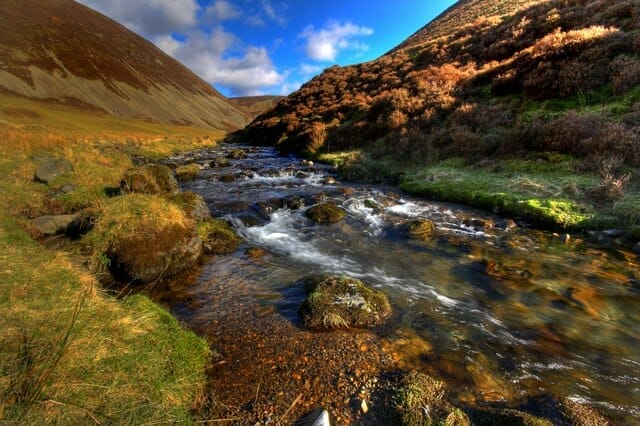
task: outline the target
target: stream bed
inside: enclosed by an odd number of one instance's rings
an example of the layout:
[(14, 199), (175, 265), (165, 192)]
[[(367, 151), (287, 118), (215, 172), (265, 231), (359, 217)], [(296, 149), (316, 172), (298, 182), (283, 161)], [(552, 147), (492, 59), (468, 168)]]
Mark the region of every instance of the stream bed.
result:
[[(376, 424), (375, 414), (362, 412), (361, 399), (375, 407), (376, 393), (389, 370), (416, 369), (432, 372), (447, 381), (452, 401), (462, 407), (502, 406), (523, 407), (548, 399), (566, 399), (589, 404), (622, 423), (640, 420), (640, 281), (637, 256), (615, 245), (616, 232), (601, 235), (599, 244), (532, 229), (524, 224), (468, 208), (408, 197), (395, 188), (340, 182), (330, 167), (279, 156), (273, 148), (225, 146), (168, 160), (178, 163), (196, 162), (205, 166), (196, 180), (182, 184), (182, 189), (196, 192), (205, 198), (214, 216), (227, 219), (246, 242), (234, 254), (209, 258), (197, 270), (167, 285), (170, 291), (158, 291), (155, 298), (168, 305), (177, 317), (209, 340), (217, 352), (210, 372), (216, 417), (239, 423), (289, 423), (318, 406), (328, 409), (339, 424), (358, 422)], [(388, 295), (395, 313), (382, 327), (357, 331), (312, 332), (304, 328), (296, 312), (304, 296), (300, 281), (319, 274), (345, 275), (363, 280)], [(347, 211), (346, 220), (334, 225), (316, 225), (304, 216), (305, 209), (319, 202), (335, 203)], [(433, 220), (437, 231), (426, 241), (410, 238), (405, 227), (415, 218)], [(239, 147), (246, 151), (246, 158), (220, 160)], [(265, 255), (254, 257), (244, 253), (248, 247), (262, 248)]]

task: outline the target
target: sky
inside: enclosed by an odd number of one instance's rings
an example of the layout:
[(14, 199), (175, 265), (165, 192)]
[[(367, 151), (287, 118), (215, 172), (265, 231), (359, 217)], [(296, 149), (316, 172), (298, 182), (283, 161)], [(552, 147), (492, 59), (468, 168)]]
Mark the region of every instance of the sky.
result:
[(455, 2), (454, 0), (290, 0), (77, 0), (82, 3), (114, 19), (152, 42), (168, 54), (181, 62), (226, 96), (273, 95), (288, 95), (327, 67), (338, 64), (342, 66), (372, 60), (387, 52), (418, 30)]

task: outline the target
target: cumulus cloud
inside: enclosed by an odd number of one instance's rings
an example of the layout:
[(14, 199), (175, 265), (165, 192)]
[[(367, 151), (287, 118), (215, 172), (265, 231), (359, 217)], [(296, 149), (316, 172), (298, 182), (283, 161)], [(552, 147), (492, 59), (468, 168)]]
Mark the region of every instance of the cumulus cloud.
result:
[(199, 6), (196, 0), (77, 0), (80, 2), (116, 20), (135, 32), (153, 36), (176, 32), (194, 27), (197, 23), (197, 14), (199, 10)]
[(228, 1), (224, 0), (218, 0), (207, 8), (205, 12), (205, 16), (213, 19), (217, 21), (222, 21), (234, 19), (241, 17), (241, 11), (235, 6)]
[(365, 44), (353, 38), (363, 36), (368, 36), (374, 34), (371, 28), (356, 25), (350, 22), (342, 24), (336, 21), (330, 21), (320, 29), (316, 29), (311, 25), (305, 28), (299, 36), (306, 40), (305, 52), (310, 59), (318, 61), (335, 61), (336, 57), (341, 51), (348, 50), (356, 51), (360, 53), (366, 51), (369, 47)]
[[(234, 96), (261, 95), (266, 88), (280, 85), (284, 82), (286, 75), (278, 72), (270, 58), (266, 48), (253, 46), (240, 48), (240, 41), (232, 34), (227, 32), (219, 26), (210, 35), (199, 31), (192, 32), (184, 41), (164, 37), (156, 40), (156, 44), (166, 52), (182, 62), (202, 78), (210, 82), (228, 88)], [(237, 55), (229, 55), (230, 50), (238, 51)]]

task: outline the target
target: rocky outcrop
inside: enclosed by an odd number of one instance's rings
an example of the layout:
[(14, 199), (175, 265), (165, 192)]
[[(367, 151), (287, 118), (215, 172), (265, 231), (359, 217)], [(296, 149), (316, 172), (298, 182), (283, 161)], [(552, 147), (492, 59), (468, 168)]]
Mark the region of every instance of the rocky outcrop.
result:
[(45, 162), (38, 167), (34, 174), (34, 180), (43, 183), (48, 184), (58, 177), (68, 174), (74, 169), (72, 165), (66, 158), (59, 158), (57, 159), (52, 159)]

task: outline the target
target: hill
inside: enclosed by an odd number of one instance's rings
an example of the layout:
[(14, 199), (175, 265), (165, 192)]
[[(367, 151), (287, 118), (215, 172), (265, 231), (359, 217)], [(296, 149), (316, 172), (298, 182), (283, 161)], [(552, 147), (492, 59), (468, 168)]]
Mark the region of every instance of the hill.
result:
[(274, 107), (280, 100), (284, 98), (283, 96), (248, 96), (244, 97), (228, 98), (228, 101), (237, 108), (246, 113), (251, 120), (255, 119), (259, 115), (268, 111)]
[(244, 114), (229, 104), (224, 97), (186, 68), (144, 39), (104, 16), (71, 0), (3, 0), (0, 6), (0, 92), (48, 102), (71, 105), (86, 111), (101, 112), (121, 118), (147, 120), (228, 130), (238, 129), (248, 121)]
[[(619, 225), (640, 226), (640, 215), (633, 197), (640, 155), (640, 4), (632, 0), (609, 2), (598, 0), (465, 0), (458, 3), (388, 53), (374, 61), (347, 67), (332, 66), (281, 102), (275, 108), (255, 119), (239, 136), (253, 142), (278, 145), (281, 150), (300, 152), (337, 163), (346, 177), (358, 180), (391, 180), (402, 184), (404, 189), (417, 194), (484, 207), (558, 228), (586, 228)], [(519, 187), (512, 182), (516, 173), (525, 183)]]

